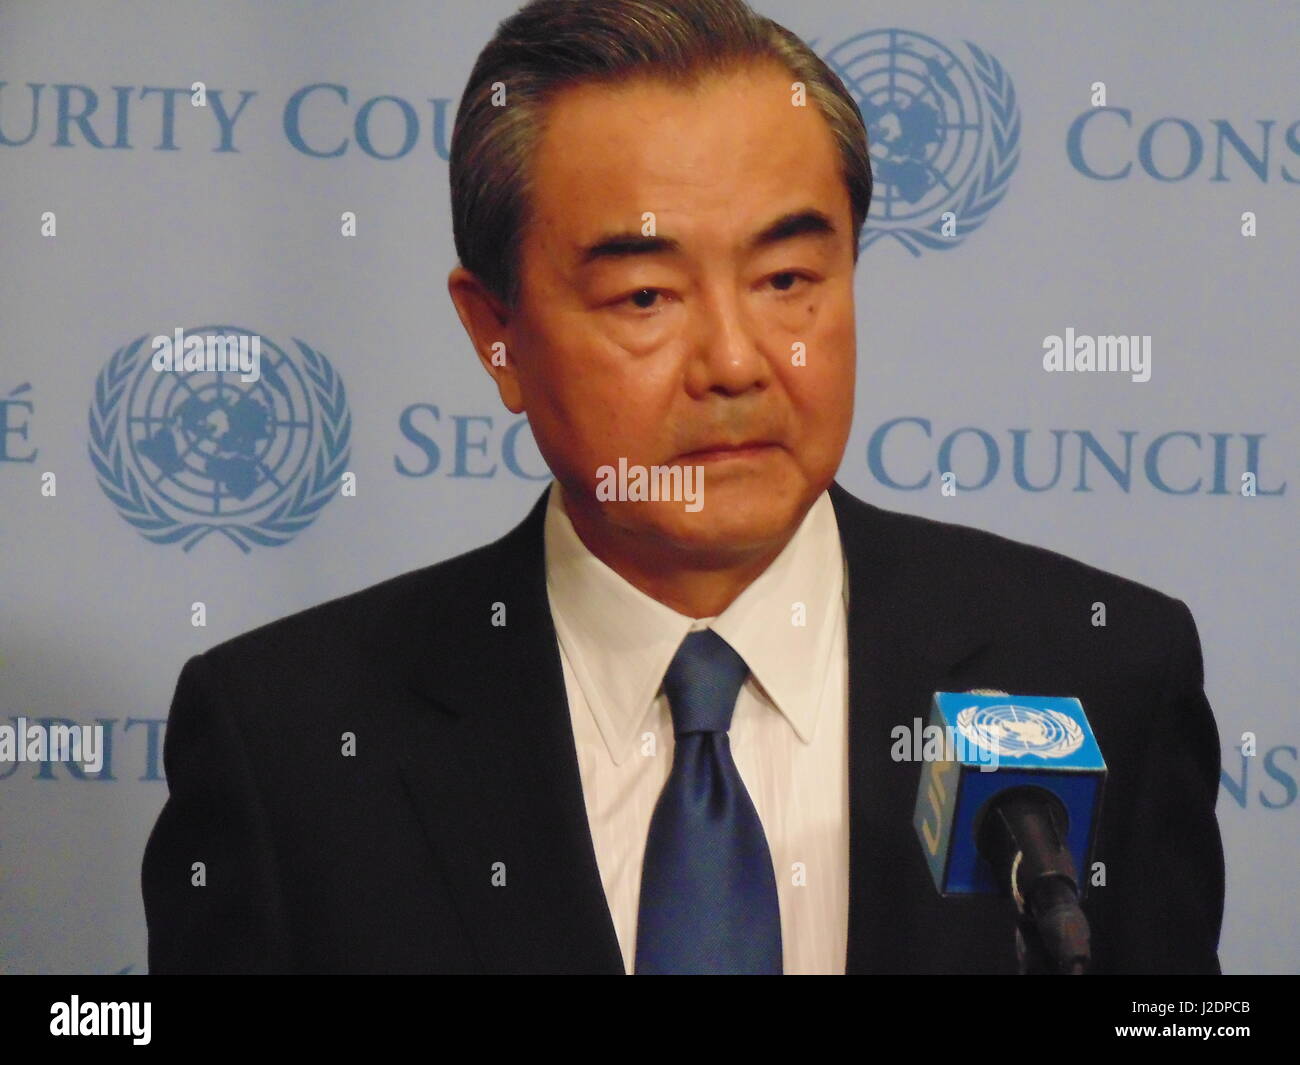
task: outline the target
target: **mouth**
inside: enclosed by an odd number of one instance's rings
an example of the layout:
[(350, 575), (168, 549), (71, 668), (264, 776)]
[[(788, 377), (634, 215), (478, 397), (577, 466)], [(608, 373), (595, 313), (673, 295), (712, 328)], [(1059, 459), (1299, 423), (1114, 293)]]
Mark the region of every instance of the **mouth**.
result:
[(720, 443), (707, 445), (699, 449), (681, 454), (679, 458), (694, 464), (730, 460), (753, 459), (760, 458), (776, 450), (780, 446), (774, 442), (765, 440), (755, 440), (733, 443)]

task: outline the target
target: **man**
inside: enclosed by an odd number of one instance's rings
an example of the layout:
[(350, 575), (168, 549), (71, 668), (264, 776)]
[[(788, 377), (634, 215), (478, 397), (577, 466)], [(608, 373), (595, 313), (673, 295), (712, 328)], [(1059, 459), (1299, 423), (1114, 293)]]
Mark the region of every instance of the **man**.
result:
[[(539, 0), (504, 22), (472, 71), (456, 122), (450, 162), (458, 265), (448, 282), (460, 318), (509, 410), (524, 412), (555, 479), (521, 524), (494, 544), (268, 625), (189, 660), (179, 679), (164, 750), (171, 795), (145, 852), (144, 883), (152, 971), (1015, 972), (1013, 905), (1003, 898), (939, 898), (910, 823), (920, 766), (890, 760), (891, 729), (925, 715), (933, 691), (978, 687), (1080, 696), (1111, 768), (1096, 849), (1107, 876), (1086, 898), (1096, 972), (1216, 972), (1224, 867), (1215, 813), (1219, 750), (1193, 620), (1183, 603), (1052, 553), (972, 530), (888, 512), (855, 499), (833, 481), (850, 431), (855, 382), (854, 264), (871, 191), (865, 129), (842, 83), (798, 40), (735, 0)], [(676, 493), (639, 498), (615, 469), (677, 469)], [(1107, 603), (1108, 626), (1091, 625), (1094, 602)]]

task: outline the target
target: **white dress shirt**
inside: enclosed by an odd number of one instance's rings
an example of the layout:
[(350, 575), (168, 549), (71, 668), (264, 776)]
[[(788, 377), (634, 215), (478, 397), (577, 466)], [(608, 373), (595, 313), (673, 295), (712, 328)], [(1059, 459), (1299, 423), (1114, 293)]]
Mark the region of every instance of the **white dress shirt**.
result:
[(824, 491), (781, 553), (719, 616), (694, 620), (649, 597), (595, 557), (579, 539), (565, 511), (558, 482), (552, 482), (544, 523), (548, 596), (558, 638), (587, 813), (599, 870), (627, 972), (634, 972), (641, 870), (651, 816), (670, 771), (674, 750), (673, 720), (660, 683), (687, 632), (711, 627), (743, 657), (751, 672), (739, 693), (729, 735), (733, 757), (763, 826), (772, 855), (779, 901), (785, 974), (844, 973), (848, 925), (847, 635), (848, 584), (833, 504)]

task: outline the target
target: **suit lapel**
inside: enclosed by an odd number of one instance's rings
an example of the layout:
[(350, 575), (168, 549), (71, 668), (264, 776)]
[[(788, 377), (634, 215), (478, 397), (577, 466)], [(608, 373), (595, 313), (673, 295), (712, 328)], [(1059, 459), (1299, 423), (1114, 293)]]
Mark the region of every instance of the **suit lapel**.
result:
[(927, 724), (932, 696), (936, 690), (963, 690), (978, 683), (971, 679), (990, 641), (972, 622), (974, 613), (912, 541), (891, 513), (857, 500), (836, 483), (830, 488), (848, 567), (850, 592), (848, 626), (849, 688), (850, 899), (847, 972), (902, 972), (916, 967), (919, 942), (904, 929), (905, 920), (938, 902), (911, 824), (920, 765), (891, 759), (891, 730), (899, 725)]
[(621, 955), (602, 886), (588, 824), (560, 658), (545, 583), (543, 524), (547, 497), (545, 491), (523, 522), (502, 539), (470, 554), (435, 601), (420, 604), (424, 617), (404, 630), (419, 637), (417, 644), (399, 644), (399, 660), (408, 663), (407, 685), (427, 702), (412, 718), (401, 766), (406, 786), (483, 967), (492, 972), (624, 972)]

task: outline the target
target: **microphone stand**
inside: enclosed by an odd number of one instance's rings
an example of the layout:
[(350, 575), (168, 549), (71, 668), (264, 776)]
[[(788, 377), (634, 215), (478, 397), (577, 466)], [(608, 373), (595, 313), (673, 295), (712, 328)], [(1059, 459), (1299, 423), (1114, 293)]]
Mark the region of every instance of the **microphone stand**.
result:
[(976, 836), (979, 851), (991, 865), (1007, 893), (1015, 900), (1018, 914), (1016, 937), (1018, 968), (1022, 975), (1086, 973), (1091, 963), (1090, 932), (1087, 920), (1078, 902), (1078, 884), (1073, 862), (1065, 843), (1068, 816), (1059, 798), (1044, 789), (1025, 785), (997, 795), (977, 821)]

